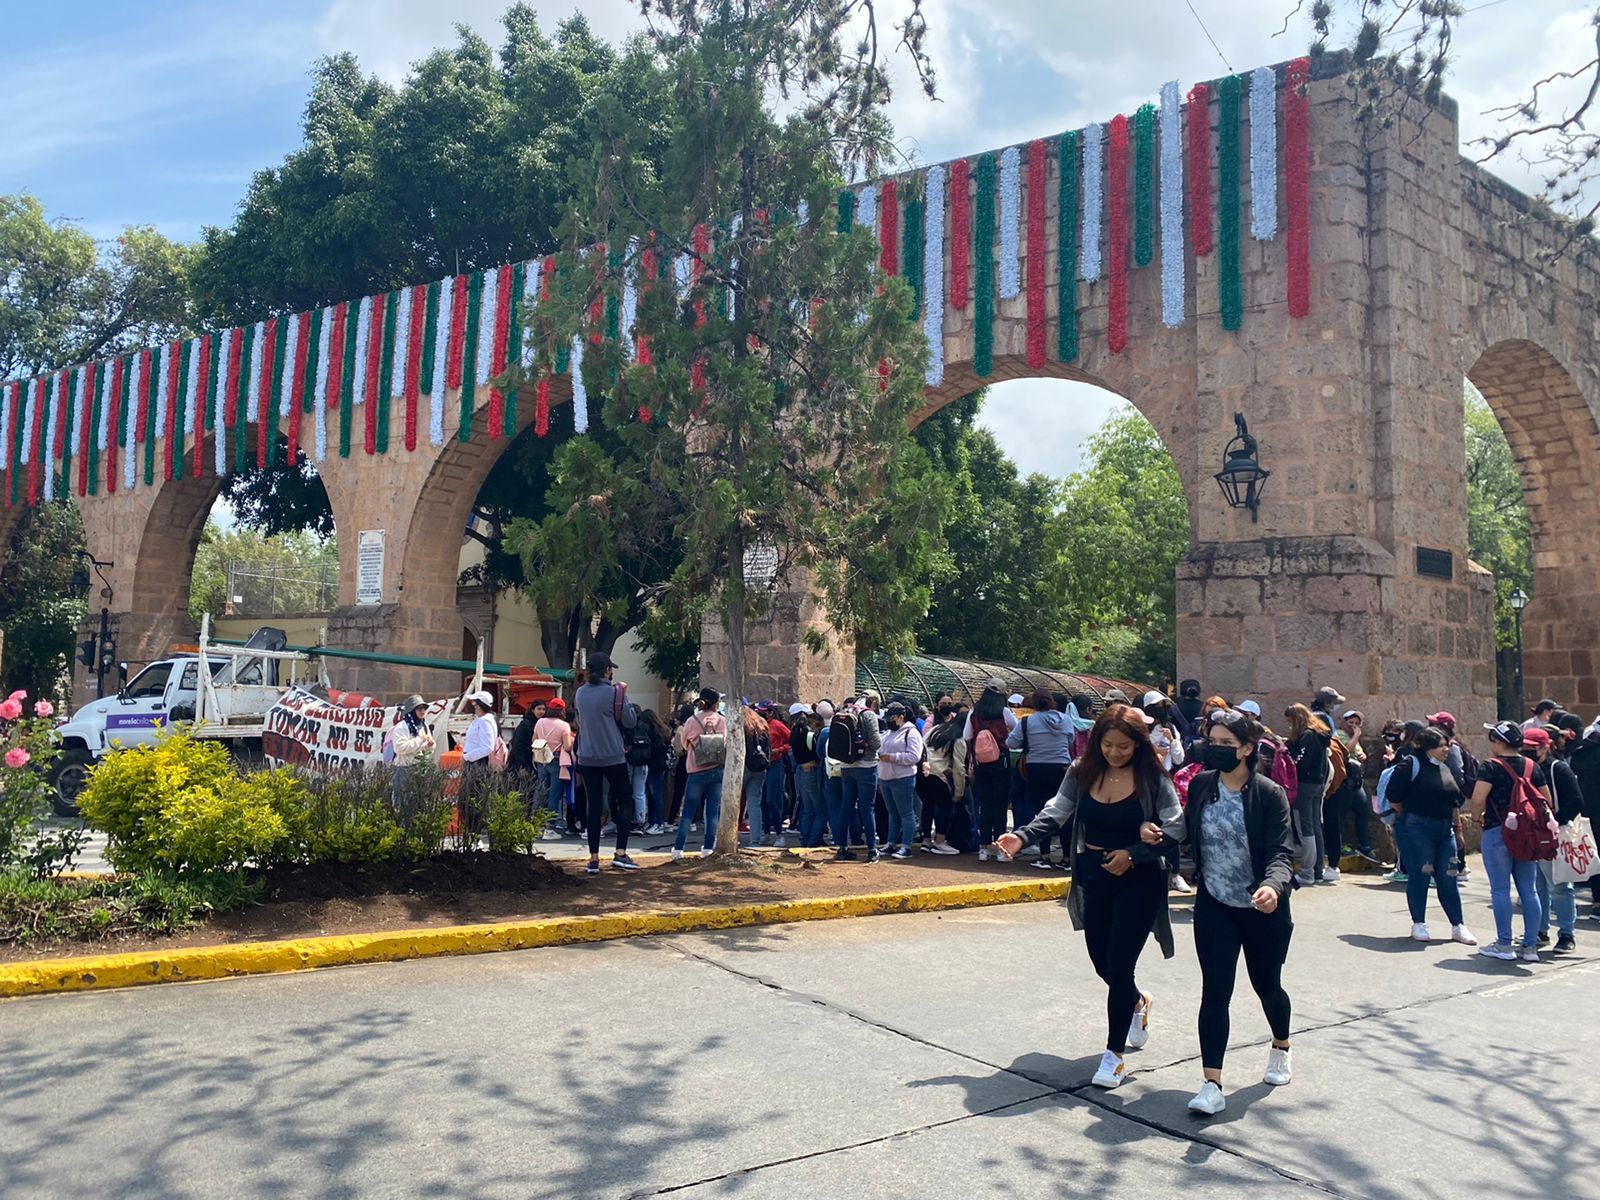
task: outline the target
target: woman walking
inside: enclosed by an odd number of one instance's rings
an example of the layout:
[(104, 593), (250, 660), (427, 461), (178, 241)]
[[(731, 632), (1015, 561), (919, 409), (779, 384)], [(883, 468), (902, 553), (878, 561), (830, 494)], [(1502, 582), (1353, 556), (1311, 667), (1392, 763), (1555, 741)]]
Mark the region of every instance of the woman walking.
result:
[(1427, 942), (1432, 939), (1425, 918), (1430, 881), (1436, 885), (1441, 906), (1451, 926), (1453, 940), (1465, 945), (1477, 945), (1477, 940), (1465, 926), (1459, 887), (1458, 852), (1454, 829), (1456, 812), (1465, 800), (1447, 763), (1451, 741), (1440, 728), (1428, 728), (1419, 733), (1395, 767), (1385, 794), (1396, 815), (1394, 833), (1408, 867), (1407, 899), (1412, 921), (1412, 940)]
[(1280, 978), (1293, 930), (1290, 909), (1295, 850), (1289, 803), (1283, 790), (1255, 769), (1264, 730), (1252, 716), (1236, 709), (1211, 713), (1206, 743), (1201, 747), (1204, 770), (1191, 782), (1184, 822), (1195, 863), (1197, 890), (1192, 926), (1202, 975), (1199, 1033), (1204, 1081), (1201, 1090), (1188, 1104), (1190, 1111), (1209, 1116), (1223, 1111), (1222, 1070), (1230, 1032), (1230, 1005), (1241, 953), (1253, 988), (1261, 1002), (1273, 1037), (1263, 1082), (1277, 1087), (1291, 1082), (1290, 1001)]
[[(1503, 823), (1519, 778), (1528, 782), (1543, 795), (1547, 812), (1553, 810), (1547, 778), (1542, 768), (1522, 755), (1524, 732), (1515, 722), (1505, 721), (1486, 727), (1494, 756), (1481, 764), (1471, 798), (1472, 816), (1483, 828), (1481, 853), (1491, 892), (1491, 906), (1496, 926), (1496, 941), (1479, 949), (1482, 956), (1513, 962), (1519, 957), (1519, 950), (1513, 945), (1511, 887), (1515, 883), (1522, 908), (1524, 935), (1520, 953), (1522, 961), (1539, 962), (1537, 936), (1543, 914), (1537, 888), (1537, 863), (1513, 858), (1504, 840)], [(1405, 859), (1407, 871), (1417, 871), (1420, 865)]]
[(1025, 829), (999, 838), (1001, 852), (1013, 856), (1074, 821), (1074, 886), (1067, 900), (1074, 927), (1081, 929), (1096, 972), (1107, 986), (1107, 1047), (1092, 1082), (1102, 1088), (1116, 1088), (1124, 1080), (1124, 1050), (1143, 1046), (1148, 1039), (1152, 999), (1136, 983), (1137, 961), (1153, 928), (1165, 957), (1173, 957), (1173, 940), (1167, 905), (1167, 874), (1184, 831), (1183, 815), (1174, 786), (1162, 768), (1141, 713), (1127, 705), (1109, 705), (1091, 731), (1088, 748), (1065, 777), (1057, 794)]

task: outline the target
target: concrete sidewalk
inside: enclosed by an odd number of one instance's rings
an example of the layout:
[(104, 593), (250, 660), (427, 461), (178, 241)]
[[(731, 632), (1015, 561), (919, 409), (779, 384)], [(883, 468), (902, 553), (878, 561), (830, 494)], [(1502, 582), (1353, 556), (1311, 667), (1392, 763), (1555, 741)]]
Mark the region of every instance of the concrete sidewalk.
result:
[[(1588, 1013), (1600, 963), (1585, 956), (1536, 966), (1490, 962), (1452, 944), (1415, 945), (1399, 889), (1351, 881), (1298, 894), (1287, 984), (1295, 1001), (1295, 1083), (1279, 1090), (1260, 1085), (1266, 1028), (1247, 984), (1236, 998), (1227, 1113), (1204, 1123), (1183, 1109), (1199, 1080), (1195, 1027), (1199, 976), (1180, 905), (1176, 959), (1147, 948), (1140, 983), (1156, 995), (1151, 1045), (1130, 1057), (1134, 1076), (1114, 1094), (1087, 1087), (1104, 1035), (1104, 992), (1058, 905), (1042, 904), (733, 931), (195, 985), (5, 1002), (0, 1042), (8, 1086), (0, 1091), (0, 1189), (9, 1200), (63, 1197), (644, 1197), (678, 1190), (693, 1196), (786, 1197), (1333, 1196), (1408, 1199), (1481, 1195), (1498, 1200), (1600, 1196), (1600, 1151), (1578, 1124), (1600, 1099), (1591, 1064), (1600, 1042)], [(1469, 920), (1481, 936), (1490, 928), (1482, 883), (1469, 886)]]

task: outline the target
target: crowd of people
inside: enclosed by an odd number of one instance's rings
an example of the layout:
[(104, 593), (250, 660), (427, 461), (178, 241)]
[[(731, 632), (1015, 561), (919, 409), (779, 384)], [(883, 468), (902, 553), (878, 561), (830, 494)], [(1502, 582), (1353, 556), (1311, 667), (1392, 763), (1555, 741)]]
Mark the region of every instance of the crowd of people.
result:
[[(1010, 693), (1001, 679), (989, 680), (971, 706), (946, 695), (927, 707), (870, 690), (838, 702), (729, 704), (711, 687), (666, 718), (631, 705), (608, 657), (596, 654), (570, 706), (556, 698), (527, 712), (510, 740), (509, 766), (535, 782), (530, 802), (547, 804), (565, 834), (588, 838), (590, 873), (598, 871), (602, 836), (615, 835), (614, 868), (635, 869), (627, 850), (629, 833), (675, 834), (675, 861), (698, 831), (702, 858), (714, 853), (732, 737), (744, 742), (739, 828), (746, 846), (830, 848), (838, 862), (959, 854), (1074, 873), (1068, 908), (1107, 991), (1107, 1042), (1094, 1084), (1111, 1089), (1123, 1082), (1126, 1054), (1149, 1038), (1154, 1000), (1137, 982), (1137, 962), (1151, 935), (1171, 957), (1170, 893), (1194, 893), (1193, 934), (1203, 979), (1199, 1023), (1203, 1085), (1189, 1107), (1200, 1116), (1223, 1111), (1222, 1072), (1232, 994), (1241, 957), (1272, 1034), (1264, 1082), (1280, 1086), (1291, 1081), (1290, 999), (1280, 979), (1292, 936), (1291, 894), (1338, 881), (1342, 859), (1355, 855), (1382, 868), (1372, 837), (1380, 823), (1392, 829), (1397, 861), (1384, 879), (1405, 885), (1413, 940), (1429, 942), (1429, 895), (1436, 895), (1454, 941), (1498, 960), (1538, 961), (1556, 925), (1555, 954), (1570, 953), (1576, 941), (1578, 878), (1558, 860), (1562, 844), (1582, 839), (1591, 862), (1597, 853), (1586, 820), (1600, 814), (1600, 718), (1588, 725), (1553, 701), (1541, 701), (1527, 721), (1485, 725), (1486, 757), (1473, 756), (1449, 711), (1387, 725), (1373, 738), (1361, 712), (1330, 686), (1284, 708), (1278, 729), (1268, 726), (1259, 702), (1204, 695), (1197, 680), (1184, 680), (1173, 695)], [(1462, 901), (1469, 828), (1477, 831), (1497, 936), (1482, 947), (1467, 926)], [(422, 744), (417, 713), (401, 713), (396, 740), (409, 756)], [(1513, 930), (1513, 888), (1522, 909), (1521, 939)], [(1600, 917), (1600, 873), (1588, 881)], [(485, 752), (468, 730), (468, 760)]]

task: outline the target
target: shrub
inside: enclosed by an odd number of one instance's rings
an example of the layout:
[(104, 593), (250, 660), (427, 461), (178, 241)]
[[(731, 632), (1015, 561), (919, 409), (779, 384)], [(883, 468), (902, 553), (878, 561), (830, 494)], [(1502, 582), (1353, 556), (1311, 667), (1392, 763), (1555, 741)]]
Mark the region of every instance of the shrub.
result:
[(540, 808), (530, 817), (524, 796), (514, 792), (502, 793), (490, 795), (487, 805), (486, 831), (490, 850), (518, 853), (532, 853), (550, 816), (549, 810)]
[(279, 810), (290, 833), (287, 857), (303, 862), (411, 862), (436, 852), (442, 843), (451, 808), (441, 797), (437, 771), (421, 766), (410, 768), (397, 787), (395, 772), (384, 765), (340, 773), (296, 776), (297, 790), (283, 796)]
[(158, 875), (98, 879), (38, 880), (19, 870), (0, 872), (0, 944), (12, 943), (22, 945), (61, 940), (103, 941), (122, 936), (175, 934), (194, 927), (213, 914), (245, 906), (256, 899), (261, 888), (237, 874), (178, 880)]

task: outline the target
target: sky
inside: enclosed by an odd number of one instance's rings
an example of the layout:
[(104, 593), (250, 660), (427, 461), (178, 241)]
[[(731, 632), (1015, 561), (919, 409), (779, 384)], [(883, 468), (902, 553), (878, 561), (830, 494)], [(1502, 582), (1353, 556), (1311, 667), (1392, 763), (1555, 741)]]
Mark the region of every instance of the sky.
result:
[[(206, 226), (229, 224), (255, 170), (275, 164), (298, 145), (310, 65), (321, 55), (352, 50), (367, 70), (395, 83), (430, 49), (454, 41), (453, 24), (468, 24), (496, 46), (505, 0), (254, 0), (63, 0), (51, 5), (3, 0), (8, 68), (0, 98), (0, 194), (27, 191), (53, 215), (80, 223), (97, 237), (110, 238), (128, 224), (149, 224), (175, 239), (195, 239)], [(925, 101), (902, 64), (891, 112), (904, 155), (928, 163), (1048, 134), (1132, 110), (1174, 77), (1184, 84), (1304, 54), (1311, 34), (1287, 0), (924, 0), (941, 99)], [(1517, 100), (1532, 80), (1587, 58), (1594, 0), (1466, 0), (1448, 91), (1459, 101), (1464, 143), (1494, 128), (1486, 109)], [(1024, 472), (1067, 473), (1079, 465), (1085, 440), (1122, 401), (1098, 389), (1059, 381), (1022, 380), (992, 388), (983, 419)], [(637, 7), (626, 0), (565, 0), (536, 6), (547, 28), (578, 8), (601, 35), (618, 39), (639, 26)], [(1495, 168), (1524, 190), (1538, 190), (1535, 171), (1511, 161)]]

